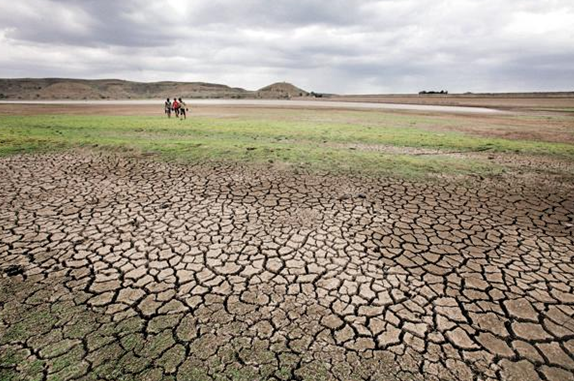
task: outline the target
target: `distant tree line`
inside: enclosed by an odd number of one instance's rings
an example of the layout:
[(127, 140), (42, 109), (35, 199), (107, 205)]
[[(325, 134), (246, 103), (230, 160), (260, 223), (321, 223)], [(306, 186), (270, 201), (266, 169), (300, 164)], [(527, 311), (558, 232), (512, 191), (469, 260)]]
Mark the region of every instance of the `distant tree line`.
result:
[(448, 91), (443, 90), (439, 91), (424, 91), (424, 90), (419, 92), (419, 95), (435, 95), (437, 94), (448, 95)]

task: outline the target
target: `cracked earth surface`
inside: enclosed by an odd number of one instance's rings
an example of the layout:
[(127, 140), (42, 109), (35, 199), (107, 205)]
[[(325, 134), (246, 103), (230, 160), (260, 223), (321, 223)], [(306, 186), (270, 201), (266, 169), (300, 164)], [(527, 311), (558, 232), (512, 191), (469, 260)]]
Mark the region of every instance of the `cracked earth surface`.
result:
[(574, 380), (574, 199), (571, 186), (547, 190), (485, 182), (473, 187), (447, 183), (414, 183), (394, 179), (353, 178), (229, 167), (185, 166), (93, 154), (61, 154), (40, 156), (19, 156), (0, 159), (0, 363), (0, 380), (209, 380), (213, 379), (278, 380)]

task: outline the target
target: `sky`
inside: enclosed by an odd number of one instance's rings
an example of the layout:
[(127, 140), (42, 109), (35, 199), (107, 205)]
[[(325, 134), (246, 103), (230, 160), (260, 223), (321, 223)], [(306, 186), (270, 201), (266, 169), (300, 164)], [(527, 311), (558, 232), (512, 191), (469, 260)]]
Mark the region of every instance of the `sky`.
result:
[(288, 81), (308, 91), (335, 93), (410, 93), (422, 90), (446, 90), (453, 92), (574, 91), (574, 0), (112, 0), (0, 0), (0, 78), (43, 77), (90, 78), (114, 78), (147, 82), (168, 80), (213, 82), (254, 90), (277, 81)]

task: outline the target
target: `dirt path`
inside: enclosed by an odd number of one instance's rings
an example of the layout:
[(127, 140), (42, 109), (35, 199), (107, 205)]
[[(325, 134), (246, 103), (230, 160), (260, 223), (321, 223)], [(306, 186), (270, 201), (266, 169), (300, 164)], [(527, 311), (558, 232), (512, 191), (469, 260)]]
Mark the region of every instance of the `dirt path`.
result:
[(188, 167), (107, 156), (73, 154), (0, 158), (0, 320), (0, 380), (208, 380), (212, 379), (277, 380), (572, 380), (574, 375), (574, 201), (571, 188), (543, 190), (483, 182), (475, 189), (453, 184), (412, 183), (388, 179), (356, 179), (253, 170), (237, 167)]

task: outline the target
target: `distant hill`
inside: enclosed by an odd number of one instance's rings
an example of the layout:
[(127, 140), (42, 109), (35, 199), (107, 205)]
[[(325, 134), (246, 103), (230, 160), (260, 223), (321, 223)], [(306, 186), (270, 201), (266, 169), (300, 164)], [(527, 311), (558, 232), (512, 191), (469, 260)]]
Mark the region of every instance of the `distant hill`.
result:
[(262, 98), (276, 99), (300, 97), (309, 96), (309, 93), (289, 83), (283, 82), (278, 82), (262, 88), (257, 91), (259, 97)]
[(240, 88), (235, 88), (224, 85), (200, 82), (175, 82), (171, 81), (143, 83), (113, 79), (92, 80), (55, 78), (26, 78), (24, 79), (0, 79), (0, 99), (13, 100), (48, 100), (69, 99), (73, 100), (116, 99), (155, 99), (181, 97), (189, 99), (206, 98), (217, 98), (240, 99), (249, 98), (282, 99), (309, 95), (309, 93), (289, 83), (277, 83), (263, 88), (257, 91), (251, 91)]

